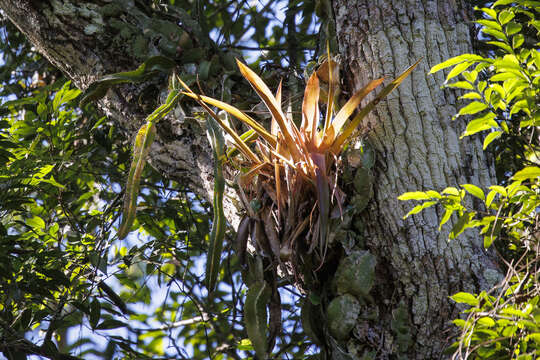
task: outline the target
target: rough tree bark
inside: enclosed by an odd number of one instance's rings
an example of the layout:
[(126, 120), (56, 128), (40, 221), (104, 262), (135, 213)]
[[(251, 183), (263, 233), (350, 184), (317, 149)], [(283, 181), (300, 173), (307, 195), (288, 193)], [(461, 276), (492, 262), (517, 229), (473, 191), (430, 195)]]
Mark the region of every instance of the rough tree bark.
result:
[[(456, 315), (456, 310), (447, 296), (459, 291), (485, 289), (497, 278), (496, 266), (485, 252), (476, 233), (470, 231), (452, 242), (447, 242), (449, 230), (438, 232), (438, 221), (443, 214), (434, 207), (404, 221), (402, 217), (410, 209), (411, 204), (397, 201), (397, 196), (407, 191), (439, 189), (469, 182), (483, 187), (494, 183), (494, 173), (482, 150), (480, 137), (458, 139), (464, 128), (463, 122), (450, 120), (457, 111), (457, 96), (455, 92), (439, 89), (444, 80), (443, 74), (427, 75), (430, 67), (459, 54), (472, 52), (470, 28), (470, 11), (466, 1), (424, 0), (355, 0), (336, 0), (334, 4), (338, 41), (351, 77), (347, 79), (351, 88), (358, 88), (368, 80), (383, 75), (390, 77), (420, 58), (424, 59), (418, 68), (369, 118), (373, 128), (367, 138), (378, 154), (375, 175), (375, 195), (365, 214), (367, 247), (376, 254), (378, 263), (379, 305), (380, 321), (392, 316), (397, 298), (404, 300), (409, 313), (414, 347), (409, 349), (409, 358), (438, 358), (448, 336), (449, 318)], [(378, 333), (382, 345), (388, 350), (393, 346), (385, 341), (393, 338), (386, 330)], [(390, 309), (383, 304), (389, 300)]]
[[(419, 359), (439, 358), (448, 338), (449, 320), (457, 313), (447, 296), (461, 290), (475, 291), (489, 286), (497, 274), (495, 265), (484, 251), (477, 236), (471, 232), (452, 242), (447, 241), (448, 231), (438, 232), (439, 210), (431, 209), (404, 221), (402, 217), (411, 206), (396, 199), (403, 192), (430, 188), (439, 189), (464, 183), (472, 183), (484, 186), (492, 183), (493, 175), (478, 138), (458, 140), (463, 127), (459, 122), (450, 122), (456, 110), (457, 96), (453, 92), (439, 90), (443, 75), (427, 76), (428, 69), (446, 58), (471, 51), (468, 11), (465, 0), (335, 0), (333, 4), (338, 40), (346, 71), (349, 90), (358, 89), (370, 79), (384, 75), (391, 78), (423, 56), (421, 65), (370, 117), (373, 128), (367, 139), (377, 154), (373, 199), (361, 216), (365, 226), (366, 247), (377, 257), (376, 278), (372, 308), (378, 315), (376, 321), (359, 320), (351, 342), (358, 349), (377, 350), (377, 358), (387, 358), (391, 355)], [(169, 13), (166, 18), (156, 18), (151, 9), (135, 1), (120, 1), (120, 8), (110, 1), (51, 0), (46, 2), (26, 0), (2, 0), (0, 6), (8, 16), (28, 37), (40, 52), (65, 73), (82, 89), (102, 75), (136, 68), (145, 56), (162, 51), (176, 35), (167, 32), (167, 26), (183, 22), (184, 30), (190, 32), (184, 18)], [(181, 116), (170, 116), (160, 124), (150, 161), (155, 168), (209, 199), (212, 186), (212, 161), (204, 130)], [(110, 92), (98, 105), (132, 136), (145, 116), (137, 100), (139, 86), (125, 86)], [(395, 326), (398, 306), (407, 311), (410, 340), (400, 345)], [(233, 203), (228, 201), (228, 218), (233, 224), (238, 221)], [(160, 20), (165, 27), (152, 26)]]

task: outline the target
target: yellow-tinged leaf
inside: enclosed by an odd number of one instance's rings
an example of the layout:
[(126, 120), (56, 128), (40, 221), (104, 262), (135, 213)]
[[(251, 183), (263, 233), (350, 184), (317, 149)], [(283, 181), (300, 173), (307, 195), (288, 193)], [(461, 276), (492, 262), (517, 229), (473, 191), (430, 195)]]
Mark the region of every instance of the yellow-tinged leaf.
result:
[(245, 143), (237, 133), (221, 120), (213, 110), (208, 107), (205, 102), (201, 100), (199, 96), (195, 94), (179, 79), (182, 84), (189, 92), (182, 93), (193, 98), (211, 115), (213, 119), (217, 121), (220, 126), (232, 137), (236, 144), (237, 149), (241, 152), (254, 163), (260, 163), (261, 161)]
[(456, 196), (459, 196), (460, 194), (458, 189), (454, 187), (447, 187), (440, 193), (445, 194)]
[(284, 162), (290, 166), (290, 167), (295, 168), (296, 168), (295, 164), (290, 160), (286, 158), (281, 154), (276, 152), (275, 150), (271, 149), (270, 148), (270, 152), (275, 156), (279, 158)]
[(304, 95), (302, 107), (302, 118), (301, 131), (305, 132), (308, 131), (311, 135), (310, 143), (315, 143), (315, 137), (317, 132), (317, 128), (319, 116), (319, 107), (318, 105), (320, 90), (318, 78), (315, 71), (310, 77), (306, 85)]
[(420, 62), (423, 59), (419, 59), (416, 63), (411, 66), (402, 73), (388, 85), (368, 104), (358, 113), (338, 137), (332, 146), (332, 152), (336, 154), (340, 153), (344, 145), (349, 138), (360, 124), (363, 118), (385, 97), (398, 86), (402, 83)]
[(459, 292), (451, 296), (450, 298), (457, 303), (464, 303), (473, 306), (477, 306), (479, 302), (479, 301), (476, 296), (472, 294), (463, 292)]
[[(240, 138), (244, 143), (248, 144), (254, 141), (258, 138), (258, 134), (252, 129), (249, 129), (240, 136)], [(238, 154), (239, 150), (235, 147), (234, 146), (228, 150), (226, 156), (228, 160)]]
[(335, 117), (332, 122), (332, 126), (336, 135), (339, 134), (340, 130), (347, 120), (356, 109), (360, 103), (369, 93), (383, 82), (384, 78), (379, 78), (371, 81), (365, 86), (360, 90), (353, 95), (339, 111)]
[(491, 61), (491, 59), (487, 59), (481, 56), (473, 54), (463, 54), (458, 56), (451, 58), (447, 60), (442, 63), (436, 65), (430, 70), (429, 74), (432, 74), (448, 67), (461, 63), (465, 61), (473, 61), (477, 62), (484, 61)]
[(503, 132), (501, 131), (496, 131), (489, 133), (484, 140), (483, 146), (483, 150), (485, 150), (490, 143), (501, 136)]
[(318, 151), (320, 152), (324, 152), (331, 147), (336, 137), (334, 128), (331, 125), (324, 133), (324, 137), (318, 147)]
[[(505, 197), (509, 196), (508, 195), (508, 194), (505, 187), (498, 185), (493, 185), (489, 187), (489, 189), (494, 191)], [(514, 180), (518, 180), (520, 179), (515, 179), (514, 177)]]
[(268, 87), (256, 73), (237, 59), (237, 63), (241, 73), (249, 82), (270, 111), (272, 115), (277, 121), (284, 138), (290, 147), (289, 149), (294, 160), (298, 161), (301, 157), (296, 146), (292, 146), (295, 142), (293, 138), (293, 132), (292, 127), (295, 127), (294, 123), (288, 122), (287, 119), (280, 108), (275, 98)]
[(432, 197), (424, 192), (416, 191), (414, 192), (407, 192), (403, 194), (398, 197), (398, 200), (404, 201), (411, 200), (428, 200), (432, 198)]
[(446, 210), (443, 216), (440, 221), (439, 227), (439, 231), (441, 231), (442, 226), (449, 220), (454, 211), (451, 209), (446, 209)]
[(268, 142), (273, 148), (276, 144), (276, 137), (271, 134), (262, 126), (256, 121), (235, 107), (223, 102), (213, 98), (188, 92), (184, 92), (184, 94), (194, 99), (202, 101), (210, 105), (215, 106), (220, 109), (225, 111), (232, 115), (249, 126)]
[[(277, 136), (279, 128), (279, 126), (275, 118), (272, 115), (271, 126), (271, 133), (273, 136)], [(282, 95), (282, 81), (281, 79), (276, 93), (276, 100), (278, 104), (278, 105), (281, 109)]]
[(322, 138), (324, 139), (326, 131), (330, 124), (333, 111), (334, 97), (337, 85), (338, 85), (335, 79), (337, 74), (334, 73), (334, 69), (338, 65), (332, 61), (330, 53), (329, 43), (327, 40), (327, 46), (328, 80), (328, 91), (327, 110), (323, 130), (323, 134)]
[(405, 219), (411, 215), (417, 214), (426, 208), (430, 207), (436, 204), (438, 202), (436, 201), (427, 201), (423, 203), (418, 205), (417, 205), (412, 209), (404, 216), (403, 215), (403, 219)]
[(519, 171), (515, 174), (513, 175), (512, 179), (515, 180), (519, 180), (538, 179), (540, 176), (540, 167), (536, 166), (529, 166)]
[(463, 185), (459, 185), (472, 195), (482, 200), (485, 200), (485, 195), (482, 189), (475, 185), (471, 184), (461, 184)]

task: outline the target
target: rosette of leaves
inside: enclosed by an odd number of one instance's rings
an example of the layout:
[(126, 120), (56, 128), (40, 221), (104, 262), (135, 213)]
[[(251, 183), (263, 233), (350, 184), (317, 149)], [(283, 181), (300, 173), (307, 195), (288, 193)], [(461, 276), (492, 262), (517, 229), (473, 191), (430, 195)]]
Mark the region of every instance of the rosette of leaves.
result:
[[(271, 116), (269, 129), (244, 112), (229, 104), (207, 96), (197, 94), (179, 79), (185, 90), (184, 94), (196, 100), (232, 139), (234, 148), (226, 153), (230, 154), (237, 152), (240, 156), (224, 159), (240, 171), (237, 180), (240, 196), (247, 215), (240, 225), (238, 235), (239, 248), (242, 253), (250, 236), (259, 253), (271, 258), (273, 263), (290, 262), (295, 276), (301, 273), (299, 265), (306, 263), (303, 258), (307, 255), (312, 256), (309, 262), (318, 267), (323, 263), (328, 247), (329, 220), (332, 213), (339, 213), (344, 200), (343, 192), (338, 187), (338, 160), (341, 153), (350, 140), (361, 128), (363, 118), (372, 110), (377, 103), (399, 85), (412, 71), (419, 62), (411, 66), (383, 89), (375, 98), (362, 108), (357, 110), (362, 100), (373, 90), (383, 82), (384, 78), (374, 79), (358, 91), (338, 110), (334, 98), (338, 88), (339, 66), (329, 55), (318, 71), (313, 72), (306, 84), (302, 107), (302, 120), (299, 127), (282, 108), (282, 93), (281, 82), (275, 95), (257, 74), (247, 66), (237, 60), (238, 67), (243, 76), (251, 85), (267, 108)], [(250, 127), (250, 131), (240, 135), (225, 122), (211, 107), (219, 108)], [(320, 85), (321, 80), (328, 84), (327, 88), (322, 91)]]

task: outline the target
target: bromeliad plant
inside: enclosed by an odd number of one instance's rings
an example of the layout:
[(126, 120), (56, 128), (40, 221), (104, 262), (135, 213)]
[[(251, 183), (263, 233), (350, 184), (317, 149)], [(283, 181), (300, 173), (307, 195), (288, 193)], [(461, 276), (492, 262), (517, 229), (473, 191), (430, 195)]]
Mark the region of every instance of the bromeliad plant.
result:
[[(362, 100), (374, 89), (383, 82), (383, 78), (373, 80), (356, 93), (337, 111), (334, 96), (338, 89), (338, 63), (329, 57), (319, 71), (313, 72), (306, 85), (302, 107), (302, 121), (299, 128), (282, 109), (282, 97), (281, 82), (275, 96), (258, 75), (247, 66), (237, 60), (240, 71), (264, 103), (271, 114), (270, 131), (243, 111), (221, 101), (195, 93), (184, 83), (180, 81), (185, 90), (184, 94), (196, 100), (232, 139), (234, 147), (243, 157), (234, 164), (242, 170), (237, 179), (241, 196), (247, 215), (239, 227), (238, 235), (241, 249), (245, 249), (244, 245), (250, 233), (254, 243), (276, 261), (292, 261), (293, 268), (304, 252), (310, 253), (315, 252), (319, 261), (323, 263), (328, 244), (329, 220), (333, 209), (340, 209), (344, 199), (337, 182), (337, 159), (354, 134), (358, 131), (363, 119), (377, 103), (399, 85), (412, 71), (418, 63), (414, 64), (389, 84), (350, 120)], [(251, 128), (250, 132), (240, 135), (236, 132), (213, 111), (210, 106), (225, 111)], [(328, 84), (327, 97), (321, 99), (320, 78)], [(321, 115), (321, 100), (326, 108), (325, 114)]]

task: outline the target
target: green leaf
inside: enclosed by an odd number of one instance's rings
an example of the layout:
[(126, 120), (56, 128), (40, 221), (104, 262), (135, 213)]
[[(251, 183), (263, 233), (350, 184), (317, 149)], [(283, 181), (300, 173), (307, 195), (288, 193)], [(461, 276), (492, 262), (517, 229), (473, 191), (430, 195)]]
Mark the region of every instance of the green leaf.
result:
[(484, 236), (483, 243), (484, 248), (487, 249), (492, 245), (494, 239), (493, 236), (489, 235), (488, 236)]
[(444, 212), (443, 216), (440, 221), (439, 227), (439, 231), (441, 230), (443, 225), (448, 222), (448, 221), (451, 217), (451, 216), (454, 212), (454, 210), (450, 209), (446, 209), (445, 214)]
[(271, 294), (271, 290), (265, 281), (256, 281), (248, 290), (244, 306), (244, 320), (249, 339), (257, 355), (261, 359), (266, 359), (267, 355), (266, 351), (267, 347), (267, 305), (270, 299)]
[(497, 41), (489, 41), (485, 43), (489, 44), (494, 45), (506, 51), (506, 52), (510, 53), (512, 52), (512, 48), (505, 42)]
[(523, 34), (516, 34), (512, 39), (512, 46), (514, 49), (518, 49), (523, 44), (525, 39)]
[(438, 203), (438, 201), (428, 201), (421, 204), (420, 204), (416, 206), (412, 209), (404, 216), (403, 215), (403, 219), (405, 219), (411, 215), (417, 214), (426, 208), (430, 207)]
[(35, 216), (34, 217), (27, 219), (26, 222), (27, 225), (34, 229), (40, 230), (44, 230), (45, 226), (45, 223), (43, 219), (39, 217)]
[(459, 99), (474, 100), (478, 100), (482, 99), (482, 97), (479, 93), (475, 92), (469, 92), (459, 97)]
[(456, 76), (457, 76), (470, 67), (473, 63), (474, 62), (470, 62), (466, 61), (468, 62), (463, 62), (456, 65), (448, 74), (446, 78), (445, 82), (449, 82), (448, 81)]
[(459, 185), (472, 195), (482, 200), (485, 200), (485, 195), (482, 189), (475, 185), (471, 184), (461, 184), (463, 185)]
[(486, 197), (486, 207), (490, 207), (494, 199), (497, 194), (497, 192), (492, 190), (493, 191), (490, 191)]
[(506, 36), (503, 32), (490, 28), (482, 28), (482, 32), (487, 35), (490, 35), (504, 42), (508, 40)]
[(490, 143), (501, 136), (503, 132), (501, 131), (493, 131), (488, 134), (484, 140), (483, 146), (483, 150), (485, 150)]
[(492, 20), (482, 19), (478, 19), (480, 20), (476, 20), (476, 23), (480, 24), (486, 27), (494, 29), (500, 31), (502, 31), (502, 27), (501, 26), (498, 22)]
[(503, 186), (497, 185), (493, 185), (489, 187), (489, 189), (494, 191), (498, 193), (504, 197), (508, 197), (506, 196), (508, 195), (506, 190)]
[(505, 72), (501, 72), (494, 75), (490, 78), (490, 81), (495, 82), (499, 81), (503, 81), (516, 78), (516, 77), (513, 73)]
[(475, 61), (475, 62), (487, 60), (483, 57), (478, 55), (472, 54), (463, 54), (458, 56), (457, 56), (447, 60), (439, 64), (432, 67), (429, 73), (430, 74), (432, 74), (441, 70), (460, 63), (467, 61)]
[(512, 4), (513, 2), (514, 4), (516, 0), (499, 0), (494, 3), (493, 2), (492, 8), (494, 8), (498, 6)]
[(100, 323), (95, 329), (98, 330), (105, 330), (114, 329), (122, 327), (126, 327), (126, 324), (120, 321), (113, 319), (107, 319)]
[(156, 129), (154, 123), (150, 122), (141, 127), (134, 142), (133, 157), (129, 173), (125, 191), (122, 212), (122, 221), (118, 231), (118, 236), (120, 240), (126, 237), (130, 230), (136, 215), (137, 198), (139, 193), (139, 187), (141, 175), (146, 163), (146, 158), (150, 150), (150, 147), (154, 140), (156, 133)]
[(500, 24), (503, 25), (507, 24), (510, 21), (515, 17), (515, 14), (513, 12), (506, 10), (504, 10), (500, 12), (498, 17), (499, 19)]
[(462, 73), (462, 75), (464, 78), (466, 80), (471, 83), (475, 83), (477, 79), (479, 70), (474, 70), (470, 71), (467, 71)]
[(449, 239), (454, 239), (458, 237), (467, 227), (467, 226), (470, 222), (474, 216), (474, 212), (466, 212), (458, 218), (458, 220), (453, 227), (449, 235)]
[(528, 334), (525, 338), (527, 341), (531, 339), (538, 345), (540, 345), (540, 333), (530, 333), (532, 334)]
[(425, 192), (416, 191), (414, 192), (407, 192), (403, 194), (398, 197), (398, 200), (404, 201), (411, 200), (428, 200), (432, 198), (433, 197), (429, 195)]
[(72, 89), (70, 90), (71, 81), (67, 81), (63, 86), (56, 94), (54, 98), (52, 103), (52, 107), (54, 112), (57, 112), (60, 106), (61, 105), (67, 103), (72, 100), (76, 98), (81, 92), (80, 90), (76, 89)]
[(254, 350), (251, 341), (248, 339), (243, 339), (238, 343), (237, 348), (238, 350), (245, 351), (250, 351)]
[(521, 31), (522, 27), (523, 26), (519, 23), (513, 22), (509, 22), (506, 27), (506, 31), (509, 36), (512, 35), (513, 35)]
[(488, 317), (480, 317), (482, 318), (478, 319), (477, 323), (482, 326), (487, 327), (491, 327), (495, 326), (496, 323), (495, 322), (492, 318)]
[(108, 89), (114, 85), (122, 83), (133, 82), (140, 82), (146, 80), (150, 77), (160, 72), (168, 73), (175, 65), (175, 61), (163, 56), (153, 56), (148, 59), (135, 70), (134, 71), (122, 72), (108, 75), (92, 83), (85, 91), (80, 101), (80, 108), (84, 107), (89, 102), (98, 100), (105, 96)]
[(89, 324), (94, 330), (99, 322), (101, 313), (101, 306), (99, 301), (96, 297), (90, 304)]
[(520, 181), (531, 179), (537, 179), (540, 175), (540, 167), (534, 166), (529, 166), (519, 171), (512, 176), (513, 181), (514, 180), (522, 180)]
[(210, 116), (207, 118), (207, 132), (213, 152), (214, 158), (214, 182), (213, 209), (214, 213), (208, 253), (206, 265), (206, 284), (209, 292), (213, 291), (216, 285), (219, 273), (221, 256), (223, 245), (226, 224), (223, 206), (223, 199), (225, 187), (225, 182), (222, 167), (225, 143), (222, 131), (217, 122)]
[(495, 20), (497, 19), (497, 13), (494, 9), (488, 8), (482, 8), (478, 9), (480, 10), (490, 17)]
[(447, 187), (440, 193), (445, 194), (456, 196), (460, 196), (459, 191), (457, 188), (453, 187)]
[(497, 116), (491, 111), (486, 114), (480, 117), (474, 119), (469, 122), (464, 133), (459, 137), (461, 138), (475, 134), (481, 131), (488, 130), (494, 128), (498, 128), (498, 124), (493, 119)]
[(475, 114), (488, 108), (488, 105), (484, 103), (477, 101), (473, 101), (466, 106), (460, 109), (460, 110), (457, 115), (457, 116), (466, 115), (470, 115)]
[(446, 85), (447, 87), (464, 89), (467, 90), (473, 90), (474, 88), (474, 87), (470, 82), (466, 81), (456, 81), (458, 82), (451, 83)]
[(451, 296), (450, 298), (457, 303), (464, 303), (473, 306), (477, 306), (479, 303), (478, 299), (472, 294), (464, 292), (460, 292)]

